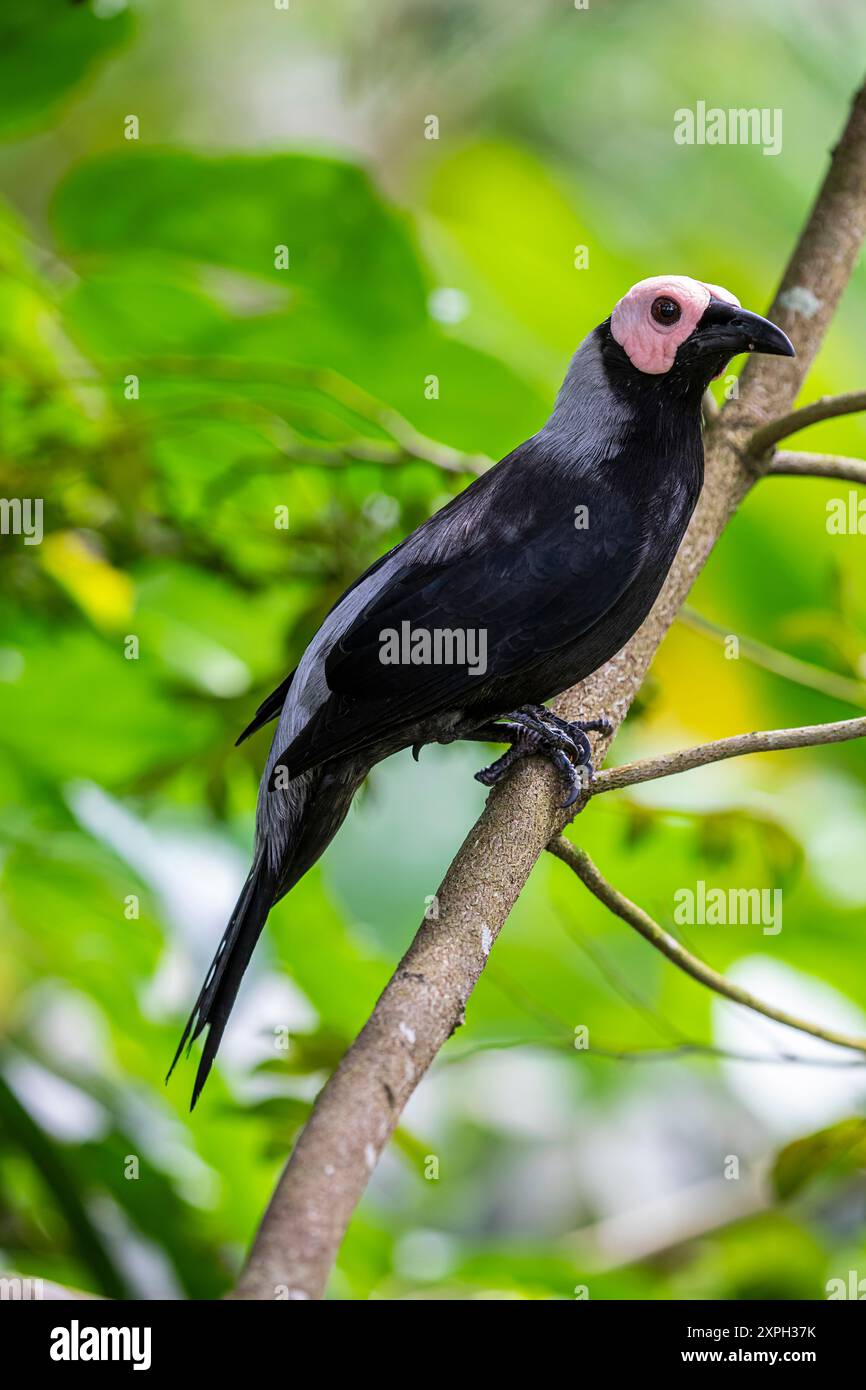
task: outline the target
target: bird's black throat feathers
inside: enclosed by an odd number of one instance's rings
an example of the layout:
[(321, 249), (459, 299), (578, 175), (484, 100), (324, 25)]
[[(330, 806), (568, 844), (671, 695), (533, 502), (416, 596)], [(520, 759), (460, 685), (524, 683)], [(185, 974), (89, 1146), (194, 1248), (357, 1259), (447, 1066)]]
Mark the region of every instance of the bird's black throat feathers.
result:
[(611, 333), (609, 319), (591, 333), (574, 355), (550, 420), (537, 437), (555, 466), (573, 474), (575, 495), (601, 475), (606, 486), (613, 489), (647, 519), (649, 534), (656, 537), (671, 562), (697, 502), (703, 483), (702, 398), (713, 369), (698, 374), (675, 365), (668, 373), (653, 375), (636, 372)]

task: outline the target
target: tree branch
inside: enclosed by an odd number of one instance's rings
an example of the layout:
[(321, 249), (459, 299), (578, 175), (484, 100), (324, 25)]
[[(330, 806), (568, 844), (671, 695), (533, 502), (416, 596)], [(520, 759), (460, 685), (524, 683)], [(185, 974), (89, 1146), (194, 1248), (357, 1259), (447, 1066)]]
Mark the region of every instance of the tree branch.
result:
[(866, 485), (866, 460), (846, 456), (801, 452), (776, 451), (773, 456), (769, 467), (766, 471), (768, 475), (821, 477), (837, 479)]
[[(296, 1298), (321, 1298), (347, 1224), (402, 1109), (441, 1046), (463, 1019), (465, 1006), (498, 935), (536, 860), (568, 819), (557, 805), (562, 792), (553, 770), (536, 758), (519, 765), (490, 795), (485, 809), (449, 868), (438, 896), (439, 918), (424, 923), (362, 1031), (319, 1096), (274, 1193), (234, 1297), (268, 1300), (290, 1290)], [(753, 357), (742, 374), (739, 399), (729, 402), (706, 431), (706, 480), (701, 499), (674, 565), (650, 616), (624, 649), (602, 669), (557, 700), (557, 712), (571, 718), (607, 715), (616, 726), (622, 722), (656, 651), (723, 529), (756, 479), (755, 461), (746, 457), (747, 443), (756, 430), (791, 406), (853, 270), (866, 230), (866, 87), (859, 92), (821, 190), (781, 284), (771, 314), (794, 339), (797, 359)], [(596, 740), (597, 764), (610, 740)]]
[(816, 423), (848, 414), (866, 411), (866, 390), (833, 396), (825, 396), (805, 406), (784, 415), (757, 430), (750, 441), (748, 451), (751, 456), (760, 457), (782, 439)]
[(586, 853), (559, 835), (548, 847), (551, 853), (568, 865), (597, 898), (616, 915), (632, 927), (669, 960), (692, 978), (716, 993), (774, 1021), (832, 1044), (866, 1054), (866, 1040), (820, 1027), (786, 1011), (775, 1008), (724, 977), (686, 949), (638, 906), (622, 894), (607, 881)]
[(748, 733), (732, 736), (651, 758), (643, 759), (597, 773), (590, 787), (592, 797), (601, 793), (673, 775), (713, 763), (749, 754), (822, 745), (866, 737), (866, 716), (832, 723)]

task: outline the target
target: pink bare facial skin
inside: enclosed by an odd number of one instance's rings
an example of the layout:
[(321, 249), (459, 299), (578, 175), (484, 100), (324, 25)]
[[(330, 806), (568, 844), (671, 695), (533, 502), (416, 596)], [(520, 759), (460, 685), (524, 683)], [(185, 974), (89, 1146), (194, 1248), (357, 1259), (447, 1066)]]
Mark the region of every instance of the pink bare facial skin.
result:
[[(646, 374), (659, 375), (670, 371), (678, 348), (690, 335), (700, 320), (712, 296), (738, 306), (740, 301), (724, 288), (683, 276), (655, 276), (638, 282), (618, 302), (611, 315), (611, 332), (614, 339), (623, 349), (636, 369)], [(676, 323), (668, 325), (656, 322), (651, 313), (653, 302), (660, 297), (670, 298), (678, 304), (682, 312)]]

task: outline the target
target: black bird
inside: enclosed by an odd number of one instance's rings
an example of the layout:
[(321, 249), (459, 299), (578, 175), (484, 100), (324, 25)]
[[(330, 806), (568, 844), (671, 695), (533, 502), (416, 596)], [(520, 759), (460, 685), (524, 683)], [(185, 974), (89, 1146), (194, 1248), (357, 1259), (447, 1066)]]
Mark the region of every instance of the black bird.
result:
[(624, 645), (646, 617), (672, 564), (703, 485), (702, 393), (734, 355), (750, 350), (793, 357), (795, 349), (780, 328), (743, 308), (726, 290), (688, 278), (662, 275), (637, 283), (575, 352), (548, 423), (368, 569), (333, 607), (296, 668), (263, 703), (238, 742), (273, 719), (279, 720), (260, 787), (252, 867), (183, 1034), (172, 1068), (184, 1046), (208, 1028), (192, 1096), (193, 1107), (207, 1077), (242, 978), (269, 911), (319, 858), (345, 817), (354, 794), (372, 766), (400, 749), (459, 739), (507, 742), (511, 749), (477, 778), (490, 786), (521, 756), (539, 752), (555, 761), (567, 784), (569, 805), (592, 770), (588, 732), (606, 730), (607, 720), (567, 724), (542, 705), (600, 667)]

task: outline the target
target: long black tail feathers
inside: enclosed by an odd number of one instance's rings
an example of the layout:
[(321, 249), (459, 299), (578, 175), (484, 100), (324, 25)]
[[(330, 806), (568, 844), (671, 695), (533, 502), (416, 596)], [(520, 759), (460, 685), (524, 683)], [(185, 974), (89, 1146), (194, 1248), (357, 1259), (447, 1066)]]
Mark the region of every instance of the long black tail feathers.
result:
[(254, 862), (186, 1025), (166, 1078), (167, 1082), (184, 1049), (188, 1056), (193, 1043), (206, 1027), (207, 1033), (193, 1088), (190, 1110), (194, 1108), (211, 1068), (243, 976), (274, 900), (276, 881), (266, 865), (264, 853), (260, 853)]

